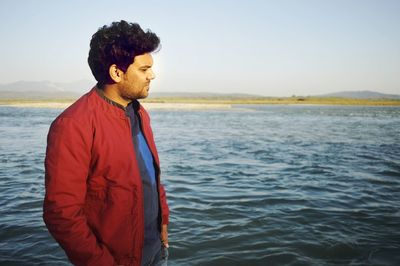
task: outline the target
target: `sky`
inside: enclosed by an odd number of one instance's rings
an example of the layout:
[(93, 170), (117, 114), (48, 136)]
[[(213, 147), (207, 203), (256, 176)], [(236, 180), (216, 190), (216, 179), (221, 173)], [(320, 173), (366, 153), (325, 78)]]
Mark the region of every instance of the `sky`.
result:
[(400, 1), (396, 0), (263, 0), (202, 0), (136, 1), (132, 0), (106, 1), (7, 0), (0, 0), (0, 83), (4, 84), (19, 81), (35, 81), (72, 82), (83, 79), (95, 82), (87, 63), (90, 39), (99, 27), (121, 19), (139, 23), (143, 29), (150, 29), (161, 38), (162, 49), (154, 55), (154, 70), (156, 75), (151, 91), (184, 92), (246, 93), (268, 96), (317, 95), (331, 92), (369, 90), (392, 94), (400, 94)]

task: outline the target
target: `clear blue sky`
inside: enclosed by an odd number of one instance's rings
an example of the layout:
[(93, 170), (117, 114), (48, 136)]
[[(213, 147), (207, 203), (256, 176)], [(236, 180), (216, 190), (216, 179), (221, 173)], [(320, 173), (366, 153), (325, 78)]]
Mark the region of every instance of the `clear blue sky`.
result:
[(100, 1), (0, 0), (0, 23), (1, 46), (0, 83), (9, 83), (21, 80), (32, 81), (48, 80), (58, 82), (69, 82), (83, 79), (94, 80), (86, 61), (91, 36), (101, 26), (120, 19), (139, 23), (144, 29), (149, 28), (160, 36), (163, 48), (155, 55), (155, 69), (157, 77), (152, 87), (152, 91), (175, 91), (240, 92), (274, 96), (309, 95), (345, 90), (368, 90), (400, 94), (400, 0), (305, 0), (257, 1), (253, 0), (207, 1), (151, 1)]

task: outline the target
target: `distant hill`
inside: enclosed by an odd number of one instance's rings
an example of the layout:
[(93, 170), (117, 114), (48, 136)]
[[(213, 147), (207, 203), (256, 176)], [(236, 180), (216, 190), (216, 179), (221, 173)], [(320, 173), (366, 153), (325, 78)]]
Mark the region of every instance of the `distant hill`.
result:
[(344, 91), (326, 94), (320, 95), (313, 95), (313, 97), (323, 97), (321, 98), (330, 97), (346, 98), (363, 99), (400, 99), (400, 95), (391, 94), (387, 94), (371, 91), (366, 90), (362, 91)]
[(95, 83), (91, 81), (85, 80), (81, 80), (69, 83), (58, 83), (47, 81), (20, 81), (12, 83), (6, 84), (0, 84), (0, 98), (3, 99), (34, 99), (32, 100), (50, 99), (77, 98), (85, 92), (89, 90)]
[[(95, 85), (95, 81), (85, 80), (80, 80), (75, 82), (65, 83), (60, 83), (48, 81), (22, 81), (6, 84), (0, 84), (0, 99), (19, 99), (36, 100), (59, 99), (73, 99), (77, 98), (89, 90)], [(148, 99), (167, 98), (202, 99), (232, 100), (239, 99), (250, 99), (277, 98), (286, 98), (284, 97), (269, 97), (251, 94), (241, 93), (222, 93), (200, 92), (151, 92)], [(344, 91), (327, 94), (319, 95), (313, 95), (310, 97), (317, 97), (326, 98), (330, 97), (339, 98), (370, 99), (400, 99), (400, 95), (388, 94), (381, 93), (370, 91)]]
[[(25, 99), (40, 100), (53, 99), (76, 98), (86, 92), (95, 85), (95, 81), (81, 80), (76, 82), (66, 83), (58, 83), (47, 81), (22, 81), (6, 84), (0, 84), (0, 99)], [(242, 93), (224, 94), (220, 93), (198, 92), (151, 92), (148, 98), (188, 98), (219, 99), (230, 99), (243, 98), (247, 99), (262, 98), (263, 96)]]

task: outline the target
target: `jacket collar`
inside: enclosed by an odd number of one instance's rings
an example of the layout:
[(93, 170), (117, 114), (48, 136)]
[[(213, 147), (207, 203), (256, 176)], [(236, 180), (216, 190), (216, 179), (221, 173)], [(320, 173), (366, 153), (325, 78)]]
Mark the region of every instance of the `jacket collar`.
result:
[[(111, 105), (116, 107), (124, 111), (125, 114), (127, 112), (127, 108), (124, 106), (110, 99), (106, 96), (105, 97), (104, 91), (100, 89), (96, 86), (95, 88), (94, 86), (94, 91), (106, 102)], [(140, 108), (140, 104), (139, 101), (135, 100), (133, 100), (129, 105), (133, 104), (133, 110), (134, 108), (135, 112), (138, 112)]]
[(125, 107), (122, 105), (112, 100), (105, 96), (104, 92), (96, 86), (94, 89), (99, 96), (108, 103), (121, 109), (125, 111), (126, 111), (126, 107)]

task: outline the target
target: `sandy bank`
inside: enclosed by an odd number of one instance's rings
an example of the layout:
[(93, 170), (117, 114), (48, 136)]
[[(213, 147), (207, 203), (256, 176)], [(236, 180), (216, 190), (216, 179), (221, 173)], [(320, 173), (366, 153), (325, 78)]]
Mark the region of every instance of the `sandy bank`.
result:
[(168, 109), (172, 110), (181, 109), (199, 110), (208, 109), (230, 109), (232, 105), (228, 104), (220, 104), (192, 103), (142, 103), (145, 108), (150, 110), (155, 109)]
[[(142, 103), (145, 108), (149, 110), (157, 110), (161, 109), (166, 110), (198, 110), (219, 109), (230, 109), (232, 105), (228, 104), (215, 104), (209, 103), (211, 104), (201, 103)], [(17, 107), (24, 108), (56, 108), (65, 109), (73, 103), (71, 102), (21, 102), (17, 103), (6, 103), (0, 105), (7, 106)]]

